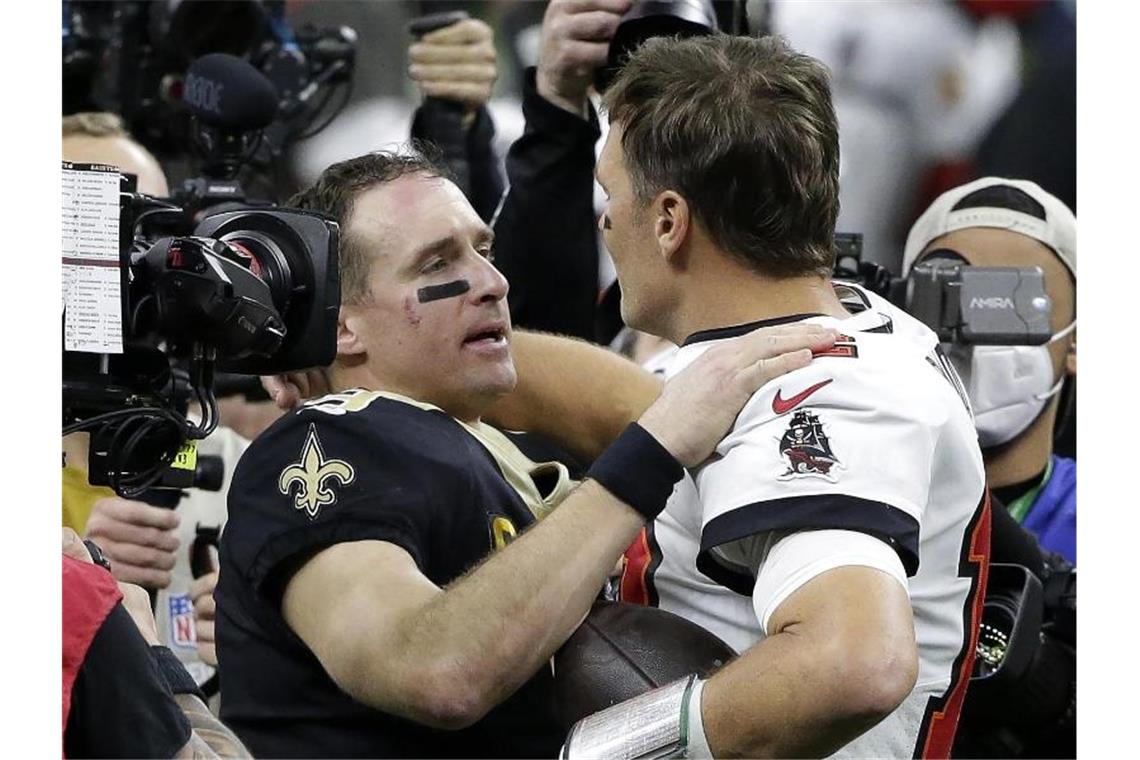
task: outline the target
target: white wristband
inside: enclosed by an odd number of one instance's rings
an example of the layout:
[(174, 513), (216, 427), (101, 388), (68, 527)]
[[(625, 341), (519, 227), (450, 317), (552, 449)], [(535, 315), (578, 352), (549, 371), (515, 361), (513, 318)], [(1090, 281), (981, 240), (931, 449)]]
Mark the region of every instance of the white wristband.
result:
[(704, 731), (701, 709), (701, 701), (705, 680), (698, 678), (690, 692), (687, 704), (687, 743), (685, 751), (685, 757), (701, 760), (711, 760), (713, 756)]

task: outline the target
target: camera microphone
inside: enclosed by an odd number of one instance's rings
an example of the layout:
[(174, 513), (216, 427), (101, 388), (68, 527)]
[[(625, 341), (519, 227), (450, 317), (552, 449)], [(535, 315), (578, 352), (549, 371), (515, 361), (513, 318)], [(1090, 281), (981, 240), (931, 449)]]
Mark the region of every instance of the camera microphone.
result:
[(275, 120), (278, 104), (277, 92), (271, 82), (257, 69), (244, 59), (226, 53), (211, 53), (197, 59), (190, 65), (183, 85), (182, 100), (201, 124), (226, 132), (250, 132), (263, 129)]

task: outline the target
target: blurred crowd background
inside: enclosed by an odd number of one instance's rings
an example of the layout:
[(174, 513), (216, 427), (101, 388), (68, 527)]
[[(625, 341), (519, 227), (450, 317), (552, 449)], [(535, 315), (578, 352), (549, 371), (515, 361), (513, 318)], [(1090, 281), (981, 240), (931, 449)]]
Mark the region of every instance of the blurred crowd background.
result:
[[(842, 204), (837, 231), (864, 234), (864, 256), (898, 273), (906, 231), (921, 211), (943, 190), (987, 174), (1032, 179), (1076, 211), (1076, 2), (1053, 0), (932, 0), (923, 3), (894, 0), (749, 0), (745, 5), (750, 32), (783, 34), (793, 46), (822, 60), (832, 69), (834, 101), (840, 123)], [(532, 0), (288, 0), (284, 14), (294, 29), (352, 27), (358, 40), (353, 81), (346, 90), (343, 110), (321, 132), (293, 144), (276, 194), (280, 198), (312, 181), (331, 162), (405, 142), (421, 95), (408, 75), (409, 20), (426, 14), (462, 10), (494, 28), (498, 75), (488, 108), (494, 120), (496, 149), (500, 162), (525, 125), (519, 100), (524, 69), (538, 62), (540, 26), (547, 3)], [(212, 18), (197, 22), (201, 33), (238, 35), (242, 12), (213, 11)], [(93, 109), (82, 100), (92, 91), (76, 77), (70, 85), (65, 57), (64, 112)], [(737, 2), (713, 2), (723, 28), (730, 24)], [(599, 283), (604, 290), (615, 276), (603, 253)], [(177, 166), (166, 166), (174, 184), (181, 180)], [(127, 124), (146, 145), (147, 134)]]
[[(942, 191), (976, 177), (991, 175), (1030, 179), (1056, 195), (1076, 212), (1076, 3), (1047, 0), (916, 2), (893, 0), (831, 0), (748, 2), (750, 27), (786, 36), (792, 46), (824, 61), (834, 73), (834, 101), (840, 123), (842, 206), (837, 230), (864, 233), (864, 256), (898, 272), (906, 231), (921, 211)], [(407, 75), (407, 21), (422, 14), (461, 9), (493, 26), (499, 55), (499, 76), (490, 106), (500, 157), (524, 129), (519, 97), (523, 68), (537, 63), (540, 26), (546, 3), (524, 0), (370, 2), (358, 0), (325, 0), (291, 5), (297, 23), (352, 25), (369, 44), (360, 47), (357, 80), (348, 107), (329, 129), (298, 148), (292, 163), (299, 181), (306, 184), (331, 162), (407, 140), (412, 114), (420, 99)], [(602, 288), (614, 277), (603, 256)]]

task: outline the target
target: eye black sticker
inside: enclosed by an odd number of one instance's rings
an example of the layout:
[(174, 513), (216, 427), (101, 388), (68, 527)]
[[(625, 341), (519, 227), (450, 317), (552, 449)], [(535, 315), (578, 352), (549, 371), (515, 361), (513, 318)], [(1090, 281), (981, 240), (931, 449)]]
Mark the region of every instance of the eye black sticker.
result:
[(417, 294), (419, 303), (425, 303), (441, 299), (462, 295), (470, 290), (470, 285), (468, 281), (464, 279), (461, 279), (439, 285), (427, 286), (418, 289)]

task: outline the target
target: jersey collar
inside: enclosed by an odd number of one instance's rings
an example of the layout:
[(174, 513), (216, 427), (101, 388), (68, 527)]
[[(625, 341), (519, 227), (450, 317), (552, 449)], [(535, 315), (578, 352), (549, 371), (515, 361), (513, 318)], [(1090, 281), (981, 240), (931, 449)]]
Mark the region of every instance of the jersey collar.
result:
[(821, 313), (801, 313), (729, 326), (704, 330), (693, 333), (682, 343), (682, 347), (702, 342), (725, 339), (744, 335), (758, 328), (773, 326), (801, 321), (810, 318), (827, 316)]

